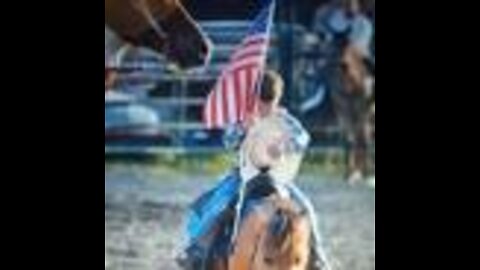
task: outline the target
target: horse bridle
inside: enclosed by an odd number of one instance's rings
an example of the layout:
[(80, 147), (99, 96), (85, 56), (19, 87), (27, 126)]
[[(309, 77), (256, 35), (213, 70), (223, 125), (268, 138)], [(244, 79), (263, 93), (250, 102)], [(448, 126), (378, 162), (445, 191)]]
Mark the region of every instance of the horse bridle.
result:
[(147, 0), (132, 0), (132, 5), (137, 11), (141, 13), (155, 32), (157, 35), (163, 39), (167, 39), (167, 35), (166, 33), (159, 24), (158, 24), (153, 15), (150, 11)]
[[(159, 37), (163, 39), (167, 39), (167, 34), (158, 23), (157, 23), (148, 6), (147, 0), (132, 0), (131, 4), (133, 8), (140, 12), (147, 21), (150, 26)], [(116, 65), (120, 66), (123, 59), (131, 47), (129, 44), (124, 44), (115, 54), (115, 61)]]

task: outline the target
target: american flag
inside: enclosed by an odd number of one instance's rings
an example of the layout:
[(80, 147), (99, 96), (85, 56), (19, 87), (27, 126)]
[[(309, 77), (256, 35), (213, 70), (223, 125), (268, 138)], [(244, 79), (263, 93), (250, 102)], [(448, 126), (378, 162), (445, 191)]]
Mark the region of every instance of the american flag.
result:
[(252, 110), (256, 95), (259, 82), (262, 76), (268, 51), (268, 47), (270, 38), (270, 28), (272, 23), (275, 6), (274, 0), (272, 0), (267, 6), (262, 9), (259, 15), (254, 19), (253, 23), (246, 36), (231, 57), (229, 62), (223, 70), (214, 87), (209, 94), (203, 109), (203, 117), (204, 123), (208, 129), (220, 129), (225, 127), (230, 124), (235, 124), (243, 121)]

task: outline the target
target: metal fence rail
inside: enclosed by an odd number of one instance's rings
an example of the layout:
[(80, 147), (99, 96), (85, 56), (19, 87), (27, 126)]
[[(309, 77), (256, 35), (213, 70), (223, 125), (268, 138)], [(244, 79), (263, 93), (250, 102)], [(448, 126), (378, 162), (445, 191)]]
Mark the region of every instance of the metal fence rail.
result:
[[(206, 69), (199, 69), (186, 72), (168, 71), (163, 61), (155, 61), (149, 54), (143, 59), (133, 59), (125, 64), (125, 68), (140, 70), (121, 75), (119, 80), (125, 82), (136, 83), (150, 89), (138, 90), (122, 98), (106, 98), (106, 133), (105, 154), (157, 154), (168, 153), (175, 154), (198, 153), (218, 153), (224, 151), (221, 145), (220, 133), (213, 133), (205, 130), (201, 121), (201, 111), (205, 98), (215, 82), (219, 72), (225, 63), (241, 36), (242, 31), (246, 29), (247, 23), (242, 21), (222, 22), (203, 22), (202, 26), (215, 41), (216, 46), (211, 62)], [(312, 68), (320, 61), (321, 54), (315, 54), (299, 46), (295, 46), (295, 62), (286, 64), (294, 64), (300, 76), (295, 79), (296, 85), (288, 91), (296, 95), (290, 104), (294, 111), (300, 107), (301, 95), (307, 83), (303, 80), (308, 77), (307, 71), (312, 73)], [(306, 126), (315, 138), (322, 138), (322, 142), (314, 141), (310, 151), (318, 153), (344, 149), (344, 141), (341, 136), (341, 130), (337, 124), (322, 124)], [(117, 115), (109, 113), (109, 117), (126, 118), (124, 125), (118, 124), (107, 131), (107, 111), (116, 106)], [(281, 58), (277, 47), (279, 40), (279, 36), (274, 34), (270, 59), (273, 66), (279, 65)], [(151, 113), (151, 123), (135, 122), (135, 114), (132, 106), (146, 114)], [(289, 27), (293, 29), (298, 40), (302, 39), (307, 34), (303, 28), (295, 25)], [(130, 141), (127, 135), (137, 128), (141, 130), (148, 130), (149, 134), (134, 133)], [(160, 137), (167, 138), (167, 142), (161, 141)], [(122, 105), (125, 110), (122, 115), (121, 109)], [(117, 133), (109, 134), (114, 131), (119, 132), (121, 136)], [(314, 76), (319, 75), (313, 71)]]

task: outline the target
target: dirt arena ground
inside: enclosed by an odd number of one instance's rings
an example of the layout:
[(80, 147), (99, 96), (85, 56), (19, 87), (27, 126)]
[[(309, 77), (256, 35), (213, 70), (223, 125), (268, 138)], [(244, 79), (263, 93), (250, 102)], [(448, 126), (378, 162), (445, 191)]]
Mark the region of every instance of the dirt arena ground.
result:
[[(106, 165), (105, 178), (105, 257), (106, 269), (125, 270), (179, 270), (173, 259), (182, 238), (184, 217), (187, 205), (197, 196), (214, 184), (212, 177), (192, 173), (165, 171), (154, 166), (122, 165)], [(318, 213), (320, 229), (323, 235), (326, 249), (335, 270), (375, 270), (375, 190), (362, 185), (350, 186), (337, 177), (303, 171), (297, 182), (313, 201)]]

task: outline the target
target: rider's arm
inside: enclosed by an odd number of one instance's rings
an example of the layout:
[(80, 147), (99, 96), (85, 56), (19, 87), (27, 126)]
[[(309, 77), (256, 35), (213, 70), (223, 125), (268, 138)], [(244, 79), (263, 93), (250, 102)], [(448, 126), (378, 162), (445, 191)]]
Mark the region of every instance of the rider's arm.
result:
[(311, 139), (309, 134), (298, 120), (289, 114), (287, 113), (284, 115), (290, 135), (289, 145), (292, 151), (302, 153), (306, 150), (309, 144)]

